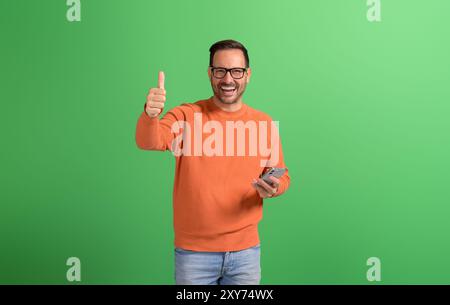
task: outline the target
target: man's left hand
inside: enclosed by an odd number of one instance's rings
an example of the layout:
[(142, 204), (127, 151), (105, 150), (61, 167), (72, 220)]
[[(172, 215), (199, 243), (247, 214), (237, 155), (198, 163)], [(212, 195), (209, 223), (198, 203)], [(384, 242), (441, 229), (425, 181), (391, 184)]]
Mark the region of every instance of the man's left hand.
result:
[(252, 185), (257, 191), (260, 197), (264, 199), (264, 198), (268, 198), (273, 197), (273, 196), (277, 191), (279, 186), (280, 180), (277, 178), (272, 176), (268, 179), (270, 179), (274, 182), (270, 185), (266, 182), (260, 178), (256, 179), (253, 180)]

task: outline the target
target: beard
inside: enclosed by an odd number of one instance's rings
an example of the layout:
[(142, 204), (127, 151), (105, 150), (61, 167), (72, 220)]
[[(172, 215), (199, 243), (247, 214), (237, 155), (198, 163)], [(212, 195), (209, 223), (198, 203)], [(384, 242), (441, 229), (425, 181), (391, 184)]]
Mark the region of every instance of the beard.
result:
[[(225, 84), (221, 83), (223, 84), (218, 84), (216, 86), (212, 85), (214, 93), (216, 97), (221, 103), (230, 105), (238, 102), (242, 96), (245, 90), (245, 86), (244, 84), (241, 91), (241, 87), (237, 84)], [(221, 89), (221, 85), (231, 85), (235, 86), (236, 89), (233, 95), (234, 96), (226, 96)]]
[(243, 92), (240, 92), (238, 95), (237, 93), (235, 97), (231, 99), (229, 98), (225, 98), (220, 95), (221, 94), (216, 94), (216, 96), (221, 103), (226, 104), (232, 104), (237, 103), (239, 99), (240, 99), (243, 94)]

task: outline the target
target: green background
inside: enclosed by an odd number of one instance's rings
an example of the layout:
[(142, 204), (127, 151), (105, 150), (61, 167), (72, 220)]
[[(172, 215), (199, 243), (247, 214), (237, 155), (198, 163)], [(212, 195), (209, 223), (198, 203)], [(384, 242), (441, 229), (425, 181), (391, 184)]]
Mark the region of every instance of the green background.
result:
[(372, 23), (366, 19), (366, 0), (313, 0), (145, 1), (81, 0), (81, 22), (66, 21), (66, 1), (1, 0), (0, 4), (1, 52), (1, 144), (0, 283), (66, 283), (67, 257), (80, 257), (82, 284), (174, 284), (172, 209), (174, 160), (170, 152), (151, 152), (138, 149), (135, 142), (135, 128), (149, 88), (156, 86), (158, 70), (166, 72), (167, 108), (209, 97), (212, 93), (206, 72), (210, 45), (219, 40), (231, 38), (241, 41), (248, 48), (253, 75), (243, 101), (266, 112), (279, 121), (286, 163), (290, 170), (292, 186), (284, 196), (266, 201), (260, 232), (262, 243), (262, 284), (368, 284), (366, 260), (373, 256), (381, 258), (382, 284), (405, 283), (450, 283), (450, 172), (450, 85), (450, 17), (450, 0), (382, 0), (382, 22)]

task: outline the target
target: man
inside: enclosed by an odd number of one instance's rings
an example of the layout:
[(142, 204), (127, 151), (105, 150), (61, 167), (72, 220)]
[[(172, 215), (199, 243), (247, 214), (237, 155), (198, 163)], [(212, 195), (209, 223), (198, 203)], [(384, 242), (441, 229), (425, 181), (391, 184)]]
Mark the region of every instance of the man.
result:
[[(166, 101), (166, 92), (164, 88), (164, 72), (159, 72), (158, 87), (150, 89), (144, 109), (138, 121), (136, 131), (136, 142), (139, 148), (147, 150), (171, 150), (176, 158), (176, 165), (173, 198), (175, 241), (175, 278), (177, 284), (259, 284), (261, 275), (260, 260), (260, 243), (257, 226), (262, 216), (262, 199), (279, 196), (289, 188), (290, 178), (287, 170), (281, 178), (271, 177), (271, 184), (258, 177), (269, 167), (285, 167), (283, 156), (276, 126), (269, 116), (252, 108), (243, 102), (242, 97), (251, 76), (248, 53), (242, 44), (233, 40), (224, 40), (213, 44), (210, 49), (210, 62), (208, 74), (214, 94), (211, 98), (193, 103), (186, 103), (172, 109), (159, 119)], [(268, 142), (270, 147), (265, 149)]]

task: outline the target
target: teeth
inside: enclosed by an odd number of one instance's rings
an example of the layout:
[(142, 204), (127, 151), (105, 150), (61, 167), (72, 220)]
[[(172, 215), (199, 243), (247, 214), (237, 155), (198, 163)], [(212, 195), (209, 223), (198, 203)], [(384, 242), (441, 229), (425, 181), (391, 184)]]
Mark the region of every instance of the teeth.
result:
[(222, 90), (233, 90), (236, 88), (232, 87), (221, 87)]

